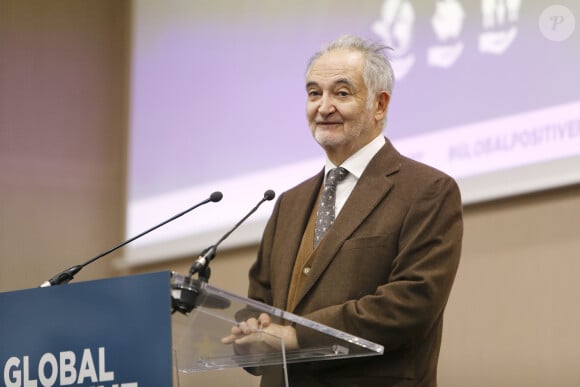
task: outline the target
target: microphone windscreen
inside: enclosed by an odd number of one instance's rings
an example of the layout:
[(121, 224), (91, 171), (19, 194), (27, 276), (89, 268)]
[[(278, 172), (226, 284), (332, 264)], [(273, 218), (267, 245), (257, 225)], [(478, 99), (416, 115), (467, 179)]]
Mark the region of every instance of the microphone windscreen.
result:
[(264, 194), (264, 199), (269, 201), (275, 198), (275, 192), (272, 190), (267, 190)]
[(210, 196), (210, 200), (213, 202), (219, 202), (223, 197), (223, 196), (222, 192), (216, 191), (217, 192), (213, 192)]

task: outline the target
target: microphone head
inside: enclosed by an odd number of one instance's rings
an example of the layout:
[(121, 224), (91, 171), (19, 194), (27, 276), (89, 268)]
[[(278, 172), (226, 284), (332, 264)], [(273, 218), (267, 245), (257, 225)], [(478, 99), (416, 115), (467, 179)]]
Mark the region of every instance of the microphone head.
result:
[(267, 190), (264, 194), (264, 199), (269, 201), (275, 198), (275, 192), (272, 190)]
[(211, 194), (209, 198), (211, 202), (219, 202), (223, 197), (223, 196), (222, 192), (216, 191)]

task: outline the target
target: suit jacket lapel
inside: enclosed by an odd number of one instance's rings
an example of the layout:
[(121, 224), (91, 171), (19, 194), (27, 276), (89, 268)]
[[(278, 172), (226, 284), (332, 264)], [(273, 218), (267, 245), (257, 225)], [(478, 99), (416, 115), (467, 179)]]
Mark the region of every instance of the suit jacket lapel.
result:
[(283, 309), (287, 308), (287, 298), (294, 265), (306, 226), (308, 220), (316, 203), (316, 200), (323, 180), (324, 170), (323, 170), (296, 188), (287, 193), (286, 213), (289, 213), (284, 222), (281, 222), (277, 233), (284, 236), (283, 246), (276, 251), (276, 262), (280, 262), (277, 266), (279, 273), (279, 281), (276, 288), (281, 290), (275, 293), (274, 305), (278, 305)]
[(389, 176), (400, 169), (401, 157), (388, 140), (386, 144), (373, 158), (362, 175), (329, 232), (319, 246), (307, 280), (304, 287), (300, 291), (297, 298), (296, 307), (311, 289), (332, 261), (344, 242), (367, 217), (384, 198), (392, 188), (393, 183)]

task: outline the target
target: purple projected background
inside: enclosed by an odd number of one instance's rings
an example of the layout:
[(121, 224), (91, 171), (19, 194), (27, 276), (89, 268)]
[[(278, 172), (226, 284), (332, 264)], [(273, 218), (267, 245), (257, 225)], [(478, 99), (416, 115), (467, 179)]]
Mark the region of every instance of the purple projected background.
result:
[[(395, 64), (412, 58), (413, 64), (405, 74), (395, 65), (397, 81), (391, 101), (385, 134), (408, 150), (408, 140), (440, 132), (430, 147), (451, 147), (443, 133), (450, 128), (480, 129), (472, 136), (486, 135), (488, 125), (470, 126), (477, 123), (535, 111), (542, 108), (580, 103), (580, 78), (575, 75), (580, 65), (580, 33), (576, 30), (566, 39), (556, 42), (547, 38), (540, 25), (542, 12), (552, 3), (539, 0), (511, 1), (513, 9), (501, 8), (505, 2), (444, 0), (430, 1), (377, 0), (373, 1), (295, 1), (291, 2), (247, 1), (182, 1), (165, 2), (143, 1), (134, 2), (134, 10), (128, 234), (133, 235), (153, 223), (142, 215), (150, 207), (132, 204), (201, 184), (220, 189), (220, 181), (321, 157), (321, 151), (310, 136), (305, 117), (304, 72), (308, 58), (324, 43), (346, 33), (383, 41), (394, 48), (391, 56)], [(554, 117), (554, 125), (565, 126), (565, 135), (578, 142), (580, 138), (580, 113), (570, 117)], [(493, 44), (503, 35), (516, 31), (501, 53), (482, 49), (482, 36), (487, 34)], [(542, 162), (570, 156), (579, 168), (580, 146), (574, 154), (551, 150)], [(442, 168), (459, 179), (490, 171), (470, 166), (466, 173)], [(575, 15), (580, 15), (580, 6), (577, 1), (558, 1)], [(514, 152), (513, 164), (503, 162), (499, 170), (521, 165), (527, 162)], [(380, 36), (380, 29), (396, 31), (395, 36)], [(439, 49), (439, 65), (430, 55)], [(241, 195), (245, 207), (254, 201)], [(422, 157), (423, 152), (411, 152), (410, 156)], [(272, 182), (264, 181), (264, 189)], [(536, 152), (548, 152), (540, 147)]]

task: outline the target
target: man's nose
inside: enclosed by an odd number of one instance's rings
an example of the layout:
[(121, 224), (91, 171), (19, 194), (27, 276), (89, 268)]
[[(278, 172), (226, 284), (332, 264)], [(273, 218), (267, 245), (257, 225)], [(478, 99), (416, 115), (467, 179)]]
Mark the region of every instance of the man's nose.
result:
[(322, 115), (328, 115), (333, 113), (336, 109), (334, 105), (334, 102), (331, 97), (326, 94), (323, 94), (320, 100), (320, 104), (318, 108), (318, 112)]

